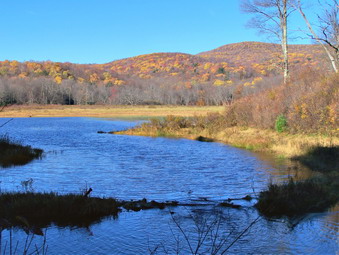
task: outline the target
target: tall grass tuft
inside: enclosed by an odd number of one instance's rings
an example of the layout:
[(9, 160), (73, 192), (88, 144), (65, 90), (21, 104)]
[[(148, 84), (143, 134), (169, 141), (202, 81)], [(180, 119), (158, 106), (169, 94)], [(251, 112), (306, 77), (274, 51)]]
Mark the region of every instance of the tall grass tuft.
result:
[(11, 226), (25, 227), (24, 221), (26, 221), (32, 226), (41, 228), (46, 227), (53, 223), (59, 226), (81, 226), (86, 227), (106, 216), (117, 216), (120, 204), (115, 199), (109, 198), (93, 198), (75, 194), (59, 195), (56, 193), (37, 193), (28, 192), (24, 193), (0, 193), (0, 218), (10, 222)]
[(267, 217), (296, 216), (314, 212), (320, 212), (327, 209), (338, 201), (338, 196), (329, 189), (327, 181), (322, 182), (314, 180), (309, 180), (297, 182), (291, 179), (289, 182), (282, 185), (272, 184), (269, 185), (267, 190), (260, 192), (258, 203), (255, 205), (259, 212)]
[(7, 136), (3, 136), (1, 137), (0, 138), (0, 167), (8, 167), (18, 165), (24, 165), (30, 162), (34, 159), (38, 159), (42, 157), (43, 151), (44, 150), (33, 148), (30, 146), (25, 146), (18, 142), (12, 140)]

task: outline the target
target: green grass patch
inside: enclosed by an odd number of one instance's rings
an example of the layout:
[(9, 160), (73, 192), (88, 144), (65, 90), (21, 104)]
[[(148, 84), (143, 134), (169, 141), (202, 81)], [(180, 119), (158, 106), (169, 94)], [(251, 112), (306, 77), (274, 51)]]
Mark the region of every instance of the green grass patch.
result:
[(287, 121), (284, 115), (282, 115), (282, 114), (278, 116), (275, 123), (275, 127), (276, 131), (280, 133), (284, 132), (287, 128)]
[(4, 137), (0, 137), (0, 166), (3, 167), (8, 167), (18, 165), (24, 165), (32, 161), (32, 160), (41, 158), (44, 150), (33, 148), (30, 146), (25, 146), (17, 142), (11, 140), (6, 136), (2, 136)]

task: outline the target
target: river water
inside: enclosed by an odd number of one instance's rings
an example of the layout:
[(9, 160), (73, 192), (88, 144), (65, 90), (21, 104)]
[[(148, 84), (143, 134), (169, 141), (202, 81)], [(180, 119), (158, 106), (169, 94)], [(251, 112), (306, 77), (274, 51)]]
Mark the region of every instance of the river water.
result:
[[(290, 162), (276, 160), (266, 155), (261, 155), (217, 143), (206, 143), (183, 139), (157, 138), (104, 134), (98, 134), (97, 131), (123, 130), (137, 125), (141, 121), (89, 118), (16, 118), (0, 129), (0, 134), (7, 134), (12, 138), (45, 151), (44, 157), (24, 166), (13, 167), (0, 170), (1, 191), (23, 191), (28, 188), (38, 191), (55, 191), (59, 193), (77, 193), (89, 186), (93, 189), (92, 196), (105, 197), (113, 197), (126, 200), (147, 198), (159, 201), (176, 200), (182, 203), (196, 203), (196, 206), (168, 208), (163, 210), (155, 209), (137, 212), (121, 212), (117, 219), (105, 219), (86, 229), (82, 228), (73, 229), (50, 226), (47, 230), (48, 254), (152, 254), (190, 254), (190, 247), (196, 249), (198, 236), (211, 230), (199, 250), (200, 254), (210, 254), (220, 241), (224, 244), (216, 254), (220, 254), (241, 235), (239, 239), (227, 250), (227, 254), (338, 254), (339, 207), (334, 208), (325, 213), (309, 215), (302, 219), (281, 219), (272, 221), (259, 217), (258, 213), (253, 207), (254, 202), (234, 201), (242, 206), (242, 209), (218, 208), (217, 203), (229, 198), (239, 198), (249, 195), (253, 196), (266, 187), (269, 182), (280, 182), (292, 175), (307, 177), (313, 173), (305, 170), (299, 172), (287, 167)], [(18, 251), (22, 248), (26, 234), (20, 230), (13, 230), (13, 243), (19, 242)], [(22, 187), (21, 182), (33, 178), (33, 187)], [(2, 231), (2, 244), (9, 240), (9, 231)], [(42, 237), (35, 237), (34, 241), (38, 245), (42, 243)], [(0, 123), (7, 121), (0, 118)]]

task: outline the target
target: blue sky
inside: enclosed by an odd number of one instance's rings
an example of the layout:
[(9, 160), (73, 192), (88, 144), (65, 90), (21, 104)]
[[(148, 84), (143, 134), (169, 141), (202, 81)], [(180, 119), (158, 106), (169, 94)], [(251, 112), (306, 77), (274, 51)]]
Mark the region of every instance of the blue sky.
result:
[(226, 44), (247, 41), (267, 41), (264, 36), (259, 36), (255, 30), (247, 29), (245, 25), (249, 18), (248, 14), (241, 13), (238, 0), (78, 0), (3, 0), (0, 6), (0, 47), (1, 51), (0, 60), (10, 60), (27, 61), (31, 60), (42, 61), (47, 60), (78, 63), (104, 63), (123, 58), (157, 52), (181, 52), (193, 54), (213, 49)]

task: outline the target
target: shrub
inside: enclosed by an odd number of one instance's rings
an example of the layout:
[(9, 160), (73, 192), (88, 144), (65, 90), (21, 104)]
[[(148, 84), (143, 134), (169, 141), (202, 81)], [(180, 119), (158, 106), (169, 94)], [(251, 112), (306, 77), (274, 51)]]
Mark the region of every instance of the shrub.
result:
[(287, 127), (287, 121), (285, 117), (282, 114), (278, 116), (275, 123), (275, 127), (276, 131), (280, 133), (285, 131)]
[[(338, 128), (338, 91), (339, 75), (337, 74), (322, 73), (314, 70), (306, 70), (306, 71), (295, 73), (288, 85), (279, 85), (276, 80), (268, 80), (273, 84), (266, 84), (266, 90), (264, 87), (260, 90), (253, 94), (246, 95), (242, 93), (241, 97), (233, 101), (231, 105), (227, 105), (225, 113), (225, 123), (229, 126), (245, 126), (268, 129), (275, 129), (279, 132), (286, 130), (288, 125), (288, 131), (292, 133), (302, 132), (305, 133), (321, 133), (326, 134), (331, 133)], [(280, 113), (284, 113), (283, 117)]]

